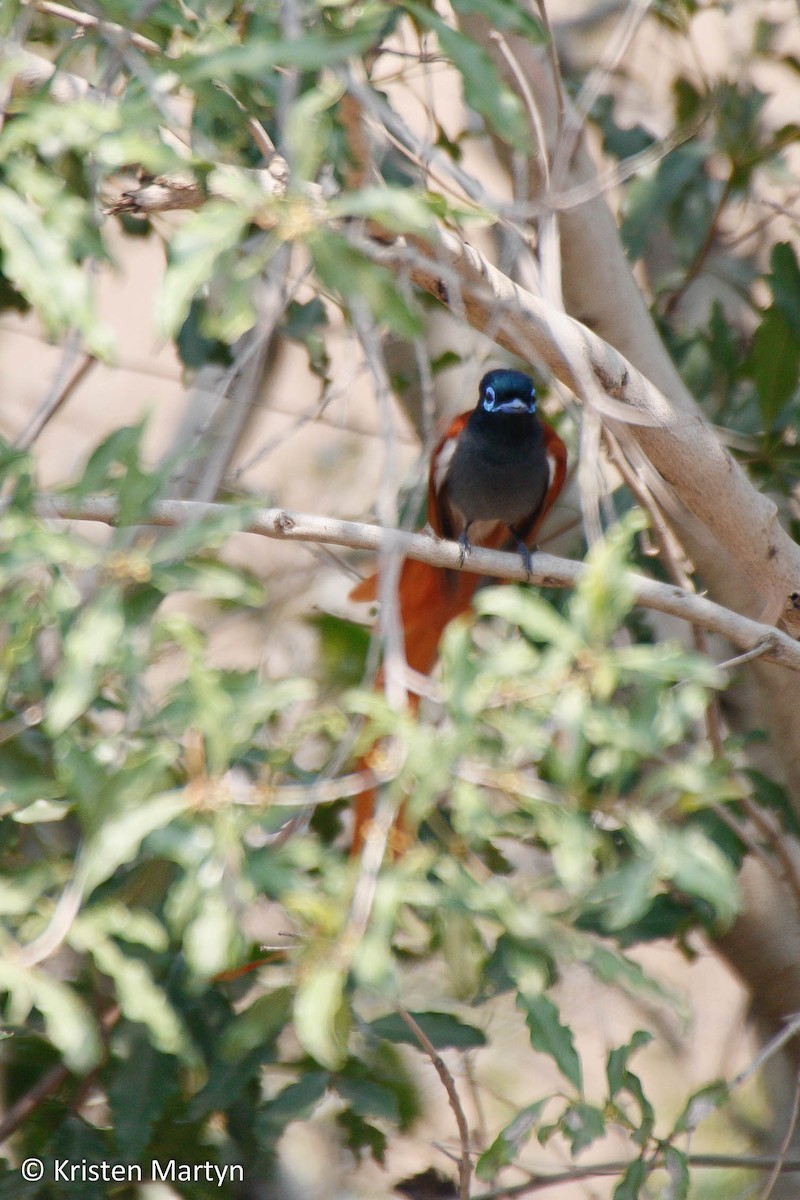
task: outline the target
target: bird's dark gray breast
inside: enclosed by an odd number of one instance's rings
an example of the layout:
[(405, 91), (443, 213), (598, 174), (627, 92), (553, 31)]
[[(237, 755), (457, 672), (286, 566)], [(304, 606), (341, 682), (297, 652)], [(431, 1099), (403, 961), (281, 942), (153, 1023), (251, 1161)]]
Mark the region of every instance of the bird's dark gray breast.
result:
[(530, 420), (515, 428), (506, 423), (510, 419), (496, 416), (492, 419), (494, 427), (475, 430), (468, 424), (460, 437), (445, 477), (446, 492), (450, 503), (462, 513), (467, 522), (486, 520), (499, 520), (510, 526), (516, 525), (538, 510), (545, 496), (549, 480), (549, 468), (540, 425), (531, 428)]

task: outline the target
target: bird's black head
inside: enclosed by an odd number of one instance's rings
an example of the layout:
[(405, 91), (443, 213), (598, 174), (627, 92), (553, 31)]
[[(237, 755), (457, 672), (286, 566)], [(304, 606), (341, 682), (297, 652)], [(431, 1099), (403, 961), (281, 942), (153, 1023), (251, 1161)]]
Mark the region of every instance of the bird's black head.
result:
[(533, 381), (529, 376), (519, 371), (508, 369), (497, 369), (487, 373), (481, 380), (479, 386), (479, 408), (488, 413), (525, 414), (536, 414), (536, 393)]

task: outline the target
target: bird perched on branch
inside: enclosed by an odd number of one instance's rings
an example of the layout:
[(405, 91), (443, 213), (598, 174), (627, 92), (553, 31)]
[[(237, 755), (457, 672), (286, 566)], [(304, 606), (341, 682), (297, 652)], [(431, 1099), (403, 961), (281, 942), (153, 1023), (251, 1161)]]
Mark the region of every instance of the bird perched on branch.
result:
[[(554, 430), (537, 416), (535, 387), (530, 376), (512, 369), (495, 369), (481, 378), (476, 408), (455, 418), (434, 450), (430, 466), (426, 521), (438, 537), (459, 541), (462, 566), (474, 544), (495, 549), (517, 547), (527, 572), (531, 573), (531, 550), (543, 521), (563, 487), (566, 473), (566, 447)], [(408, 666), (427, 675), (435, 663), (439, 641), (447, 623), (466, 610), (481, 580), (477, 574), (444, 570), (408, 558), (403, 566), (399, 583), (399, 607)], [(354, 848), (359, 848), (375, 805), (371, 791), (356, 798)], [(377, 573), (355, 586), (350, 599), (373, 600), (377, 597)]]

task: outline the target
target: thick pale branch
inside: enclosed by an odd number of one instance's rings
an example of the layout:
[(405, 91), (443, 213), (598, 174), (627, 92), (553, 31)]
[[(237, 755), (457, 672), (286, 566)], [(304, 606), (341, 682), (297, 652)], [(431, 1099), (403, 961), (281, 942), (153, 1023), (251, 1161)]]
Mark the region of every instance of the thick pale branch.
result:
[(604, 407), (603, 394), (616, 402), (603, 416), (619, 424), (629, 420), (628, 430), (641, 444), (651, 462), (679, 499), (713, 534), (746, 574), (772, 620), (780, 617), (787, 628), (799, 633), (800, 549), (780, 525), (775, 504), (756, 489), (701, 415), (678, 409), (619, 352), (583, 324), (518, 286), (463, 240), (442, 229), (434, 246), (396, 241), (383, 245), (372, 243), (371, 256), (385, 265), (408, 272), (415, 283), (466, 316), (471, 325), (489, 333), (496, 342), (524, 359), (542, 360), (551, 372), (586, 402)]
[[(373, 525), (274, 509), (264, 509), (250, 518), (242, 531), (277, 539), (331, 544), (375, 552), (395, 552), (441, 568), (459, 570), (461, 549), (456, 543), (440, 540), (427, 533), (415, 533), (386, 529)], [(800, 643), (771, 626), (746, 618), (697, 594), (626, 571), (633, 601), (639, 606), (670, 614), (708, 631), (722, 635), (744, 652), (759, 651), (764, 659), (800, 671)], [(541, 587), (574, 588), (588, 568), (582, 563), (538, 552), (533, 557), (533, 568), (529, 579), (517, 555), (475, 547), (463, 566), (466, 571), (504, 580), (533, 583)], [(78, 503), (62, 497), (44, 497), (38, 505), (41, 516), (117, 524), (117, 505), (113, 499), (93, 496)], [(148, 515), (136, 524), (175, 527), (225, 512), (224, 505), (184, 501), (163, 501), (152, 506)]]

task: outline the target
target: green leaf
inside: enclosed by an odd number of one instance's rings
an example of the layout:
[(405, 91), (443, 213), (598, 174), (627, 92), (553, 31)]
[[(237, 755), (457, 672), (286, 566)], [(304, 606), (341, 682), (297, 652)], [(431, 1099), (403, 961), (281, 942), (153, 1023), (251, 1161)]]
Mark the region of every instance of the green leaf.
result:
[(184, 933), (183, 943), (188, 967), (200, 979), (208, 979), (232, 965), (242, 940), (234, 911), (220, 888), (216, 887), (210, 890), (204, 890), (198, 899), (190, 921)]
[(668, 1188), (664, 1194), (664, 1200), (687, 1200), (689, 1195), (690, 1175), (687, 1156), (681, 1151), (670, 1145), (664, 1149), (664, 1164), (669, 1180)]
[(415, 0), (404, 0), (403, 7), (412, 15), (418, 24), (435, 32), (442, 50), (460, 73), (466, 102), (476, 112), (481, 114), (492, 129), (511, 146), (519, 149), (530, 144), (531, 133), (519, 98), (504, 84), (490, 57), (482, 47), (444, 22), (438, 15)]
[(625, 1077), (625, 1088), (638, 1104), (640, 1116), (639, 1125), (635, 1128), (632, 1139), (638, 1145), (646, 1147), (652, 1135), (655, 1124), (655, 1112), (652, 1105), (645, 1095), (643, 1087), (639, 1077), (628, 1071)]
[(610, 1051), (607, 1062), (607, 1076), (609, 1088), (609, 1099), (613, 1100), (621, 1089), (626, 1086), (626, 1081), (629, 1074), (628, 1069), (628, 1062), (632, 1054), (652, 1041), (654, 1037), (651, 1033), (639, 1030), (635, 1032), (629, 1042)]
[(778, 815), (782, 828), (796, 837), (800, 837), (800, 820), (795, 812), (787, 789), (754, 768), (746, 768), (746, 775), (753, 787), (755, 796), (758, 803), (774, 811)]
[(347, 972), (333, 964), (323, 964), (312, 968), (306, 978), (301, 981), (296, 993), (294, 1007), (294, 1024), (297, 1035), (303, 1047), (317, 1062), (331, 1069), (341, 1066), (346, 1057), (348, 1036), (350, 1028), (350, 1015), (345, 993)]
[(210, 559), (195, 559), (169, 563), (155, 568), (153, 572), (153, 581), (165, 594), (183, 590), (191, 591), (208, 598), (235, 603), (244, 607), (258, 608), (263, 606), (266, 598), (263, 584), (242, 570), (225, 563)]
[(140, 1025), (129, 1025), (114, 1038), (113, 1070), (108, 1088), (108, 1096), (112, 1117), (115, 1141), (123, 1155), (133, 1161), (147, 1148), (154, 1123), (159, 1120), (170, 1097), (179, 1087), (178, 1061), (171, 1055), (165, 1054), (155, 1048), (145, 1028)]
[(303, 181), (314, 181), (330, 149), (329, 142), (333, 124), (329, 109), (342, 97), (343, 83), (330, 75), (324, 74), (319, 76), (314, 87), (299, 96), (289, 110), (284, 134), (292, 169), (292, 182), (294, 187), (300, 187)]
[(553, 1002), (545, 995), (528, 995), (519, 992), (516, 1005), (524, 1012), (533, 1048), (551, 1058), (562, 1073), (579, 1092), (582, 1088), (582, 1072), (571, 1029), (561, 1023), (558, 1010)]
[(272, 1042), (288, 1022), (291, 1014), (292, 988), (281, 987), (258, 997), (231, 1022), (221, 1039), (219, 1050), (221, 1057), (236, 1060), (252, 1050)]
[(124, 953), (112, 939), (99, 935), (90, 922), (78, 920), (70, 931), (68, 940), (75, 949), (91, 955), (98, 969), (114, 981), (116, 996), (121, 1010), (129, 1021), (142, 1023), (148, 1029), (152, 1045), (163, 1053), (188, 1058), (192, 1057), (192, 1050), (185, 1030), (175, 1010), (143, 961)]
[(143, 420), (135, 425), (118, 427), (94, 449), (84, 469), (81, 478), (67, 490), (66, 494), (81, 499), (100, 491), (113, 495), (118, 505), (118, 524), (131, 525), (141, 518), (150, 502), (160, 494), (168, 477), (169, 465), (157, 470), (148, 470), (143, 464), (143, 442), (147, 422)]
[(81, 1117), (68, 1112), (54, 1130), (50, 1129), (47, 1141), (47, 1158), (54, 1162), (58, 1160), (97, 1168), (97, 1174), (87, 1172), (85, 1180), (79, 1177), (73, 1183), (59, 1182), (54, 1189), (61, 1193), (58, 1200), (64, 1197), (77, 1197), (81, 1200), (108, 1200), (109, 1194), (108, 1184), (102, 1180), (100, 1164), (107, 1162), (111, 1156), (106, 1131), (99, 1129)]
[(474, 601), (475, 610), (481, 615), (499, 617), (522, 630), (531, 640), (550, 644), (571, 655), (579, 652), (584, 643), (579, 633), (544, 597), (529, 589), (509, 587), (488, 587), (477, 592)]
[(259, 509), (257, 505), (227, 503), (215, 505), (210, 513), (201, 520), (170, 530), (164, 530), (151, 551), (151, 559), (154, 565), (163, 564), (169, 565), (175, 560), (185, 560), (204, 551), (218, 550), (235, 533), (247, 529)]
[[(110, 355), (112, 341), (109, 329), (99, 321), (94, 312), (89, 272), (72, 258), (65, 232), (53, 228), (30, 199), (0, 183), (0, 247), (3, 251), (3, 273), (35, 308), (50, 336), (56, 336), (76, 328), (84, 334), (86, 350), (104, 359)], [(69, 200), (62, 193), (58, 203), (66, 205)]]
[(249, 223), (250, 213), (237, 205), (221, 200), (212, 199), (207, 202), (199, 212), (193, 213), (177, 231), (171, 241), (169, 263), (156, 304), (156, 315), (159, 328), (166, 337), (177, 334), (189, 315), (192, 303), (200, 287), (209, 282), (220, 259), (238, 246)]
[(120, 867), (135, 857), (143, 840), (155, 830), (161, 829), (186, 810), (189, 800), (184, 792), (176, 791), (157, 795), (143, 802), (137, 807), (109, 817), (96, 833), (89, 837), (79, 858), (77, 869), (78, 878), (87, 896)]
[(0, 1200), (37, 1200), (42, 1194), (40, 1181), (26, 1181), (22, 1179), (18, 1165), (11, 1166), (8, 1162), (0, 1163)]
[(314, 231), (309, 237), (308, 244), (318, 276), (325, 287), (342, 296), (346, 302), (358, 301), (366, 304), (377, 321), (385, 321), (394, 332), (411, 340), (423, 332), (422, 314), (404, 296), (391, 272), (370, 262), (341, 235), (327, 228)]
[(659, 873), (656, 862), (649, 857), (642, 856), (630, 860), (617, 869), (608, 871), (585, 893), (584, 902), (589, 913), (594, 909), (598, 915), (602, 928), (607, 931), (623, 931), (630, 925), (638, 921), (648, 910), (658, 886)]
[(355, 687), (362, 681), (371, 638), (369, 630), (352, 622), (327, 613), (317, 613), (306, 618), (307, 624), (315, 629), (319, 643), (318, 652), (325, 679), (342, 688)]
[(282, 66), (312, 72), (344, 63), (350, 59), (361, 59), (379, 35), (385, 18), (383, 10), (378, 8), (367, 12), (366, 17), (349, 33), (307, 30), (297, 40), (254, 38), (239, 46), (232, 46), (190, 61), (184, 75), (186, 83), (196, 83), (204, 79), (212, 78), (230, 82), (238, 77), (260, 80)]
[(654, 174), (643, 174), (631, 184), (625, 200), (622, 236), (630, 258), (636, 260), (642, 256), (668, 214), (670, 208), (687, 189), (701, 187), (707, 152), (705, 147), (685, 143), (662, 160)]
[(272, 1129), (281, 1130), (292, 1121), (307, 1119), (325, 1096), (330, 1078), (328, 1071), (317, 1071), (304, 1067), (299, 1079), (281, 1090), (264, 1108), (262, 1118), (265, 1124)]
[(624, 1173), (620, 1182), (615, 1188), (611, 1200), (639, 1200), (641, 1190), (647, 1180), (647, 1169), (645, 1163), (640, 1159), (636, 1159), (629, 1164)]
[(342, 1131), (344, 1144), (358, 1162), (363, 1152), (367, 1151), (377, 1163), (384, 1166), (386, 1153), (388, 1146), (388, 1139), (385, 1133), (367, 1121), (359, 1114), (352, 1110), (345, 1110), (336, 1115), (336, 1123)]
[(380, 1118), (396, 1124), (398, 1120), (398, 1107), (396, 1098), (389, 1088), (369, 1079), (355, 1075), (337, 1074), (332, 1083), (338, 1093), (351, 1107), (353, 1111), (364, 1117)]
[(775, 307), (781, 312), (792, 331), (795, 338), (800, 338), (800, 269), (794, 248), (788, 243), (778, 243), (773, 247), (770, 258), (771, 274), (766, 278), (774, 298)]
[(596, 99), (591, 111), (591, 120), (602, 130), (603, 140), (603, 148), (606, 154), (622, 160), (648, 149), (654, 142), (653, 136), (640, 124), (622, 127), (615, 121), (615, 100), (611, 94), (603, 94)]
[(423, 236), (430, 233), (434, 226), (434, 213), (426, 198), (410, 188), (372, 186), (338, 196), (330, 202), (329, 210), (332, 216), (356, 217), (375, 220), (391, 231), (399, 233), (416, 233)]
[(52, 800), (40, 798), (24, 808), (17, 811), (13, 814), (13, 819), (21, 824), (33, 824), (46, 823), (63, 820), (69, 814), (73, 806), (71, 802), (64, 800)]
[(191, 301), (187, 315), (174, 340), (179, 355), (184, 366), (196, 370), (207, 364), (219, 364), (227, 368), (232, 363), (232, 354), (229, 346), (221, 340), (206, 333), (204, 325), (206, 313), (205, 298), (197, 297)]
[[(716, 919), (723, 928), (730, 926), (739, 909), (739, 892), (735, 867), (719, 847), (697, 827), (689, 826), (679, 830), (661, 831), (659, 850), (663, 874), (681, 891), (706, 902), (713, 908)], [(643, 829), (642, 822), (637, 822), (638, 830)]]
[(94, 1019), (85, 1004), (71, 987), (34, 968), (27, 968), (7, 957), (0, 961), (0, 991), (10, 992), (9, 1023), (14, 1024), (24, 1019), (30, 1006), (35, 1006), (41, 1012), (49, 1040), (62, 1055), (67, 1066), (76, 1073), (85, 1074), (99, 1062), (101, 1047)]
[(473, 14), (485, 17), (494, 29), (521, 34), (528, 38), (533, 44), (544, 44), (548, 40), (546, 31), (540, 22), (528, 11), (526, 7), (515, 0), (454, 0), (453, 6), (456, 13)]
[(115, 590), (105, 589), (97, 595), (96, 599), (80, 613), (66, 635), (63, 645), (63, 664), (45, 706), (45, 727), (51, 736), (62, 734), (94, 701), (103, 672), (117, 659), (125, 627), (120, 598)]
[(534, 1129), (541, 1119), (541, 1113), (551, 1098), (547, 1097), (521, 1110), (515, 1117), (501, 1132), (487, 1150), (481, 1154), (476, 1164), (475, 1173), (480, 1180), (492, 1181), (501, 1169), (514, 1163), (523, 1147), (527, 1144)]
[(699, 1089), (691, 1095), (673, 1128), (673, 1135), (693, 1132), (701, 1122), (710, 1116), (725, 1104), (730, 1099), (730, 1087), (724, 1080), (717, 1080)]
[(626, 569), (635, 534), (648, 526), (648, 519), (640, 509), (632, 509), (614, 525), (607, 529), (603, 537), (592, 546), (585, 559), (586, 567), (568, 604), (568, 620), (586, 640), (605, 646), (633, 606), (633, 586)]
[(755, 333), (751, 349), (741, 368), (742, 375), (753, 380), (756, 389), (762, 420), (767, 431), (771, 431), (775, 426), (785, 406), (797, 391), (800, 380), (800, 339), (781, 308), (771, 307), (764, 315)]
[[(420, 1027), (426, 1036), (437, 1050), (451, 1048), (466, 1050), (486, 1045), (486, 1038), (481, 1030), (446, 1012), (424, 1011), (409, 1014)], [(394, 1043), (405, 1043), (420, 1048), (419, 1041), (397, 1013), (392, 1013), (371, 1022), (368, 1027), (373, 1034)]]
[(331, 366), (326, 342), (321, 330), (329, 324), (327, 312), (320, 297), (314, 297), (305, 304), (293, 300), (287, 307), (283, 331), (287, 337), (300, 343), (305, 347), (313, 373), (323, 379), (327, 378)]
[(595, 1141), (606, 1135), (606, 1124), (603, 1110), (583, 1102), (569, 1104), (559, 1122), (559, 1127), (563, 1135), (570, 1145), (571, 1155), (576, 1156)]

